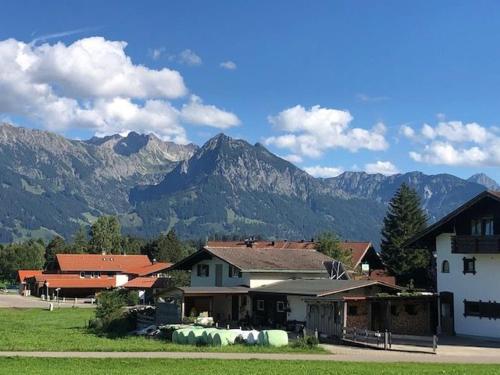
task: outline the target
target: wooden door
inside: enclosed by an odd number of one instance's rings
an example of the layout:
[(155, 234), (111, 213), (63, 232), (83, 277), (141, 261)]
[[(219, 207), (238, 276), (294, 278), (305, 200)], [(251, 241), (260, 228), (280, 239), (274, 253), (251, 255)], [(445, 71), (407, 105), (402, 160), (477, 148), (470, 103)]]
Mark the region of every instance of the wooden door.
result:
[(449, 292), (440, 292), (440, 317), (441, 333), (444, 335), (454, 335), (454, 298), (453, 293)]
[(223, 265), (221, 264), (216, 264), (215, 275), (215, 286), (219, 287), (222, 286), (223, 267)]

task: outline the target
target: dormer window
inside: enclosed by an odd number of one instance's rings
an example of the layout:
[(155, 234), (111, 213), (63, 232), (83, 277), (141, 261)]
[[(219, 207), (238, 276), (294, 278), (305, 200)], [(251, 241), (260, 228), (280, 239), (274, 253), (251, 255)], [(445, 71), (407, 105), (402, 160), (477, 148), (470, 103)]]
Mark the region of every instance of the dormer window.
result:
[(493, 218), (481, 218), (477, 219), (473, 219), (471, 222), (471, 234), (474, 235), (479, 236), (483, 235), (485, 236), (489, 236), (494, 234), (494, 222)]
[(450, 271), (449, 261), (445, 260), (442, 263), (442, 273), (449, 273)]
[(229, 278), (241, 278), (242, 276), (241, 270), (238, 269), (238, 268), (231, 265), (229, 265), (228, 274)]

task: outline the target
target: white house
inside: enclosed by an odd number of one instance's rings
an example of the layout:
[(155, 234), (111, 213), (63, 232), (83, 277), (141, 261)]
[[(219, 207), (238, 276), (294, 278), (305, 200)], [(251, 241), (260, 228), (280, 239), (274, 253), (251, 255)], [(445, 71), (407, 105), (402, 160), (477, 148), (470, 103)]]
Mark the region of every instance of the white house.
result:
[(441, 334), (452, 334), (500, 338), (500, 193), (486, 191), (475, 197), (419, 234), (407, 244), (410, 248), (426, 247), (432, 249), (435, 253), (437, 269), (437, 287), (440, 297), (439, 309)]
[(251, 300), (248, 296), (248, 291), (253, 288), (291, 279), (314, 279), (327, 278), (327, 274), (323, 262), (331, 259), (314, 249), (315, 244), (311, 242), (272, 241), (220, 242), (210, 242), (202, 249), (174, 265), (170, 270), (191, 270), (191, 280), (190, 287), (176, 288), (170, 295), (182, 300), (183, 315), (188, 316), (194, 313), (206, 311), (218, 321), (236, 321), (244, 319), (250, 315), (252, 311)]

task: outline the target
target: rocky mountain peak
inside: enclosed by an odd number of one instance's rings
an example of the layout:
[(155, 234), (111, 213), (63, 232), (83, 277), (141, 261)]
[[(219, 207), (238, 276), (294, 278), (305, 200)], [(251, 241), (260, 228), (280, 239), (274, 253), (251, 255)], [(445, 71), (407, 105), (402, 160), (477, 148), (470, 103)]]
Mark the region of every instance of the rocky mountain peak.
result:
[(484, 186), (489, 190), (499, 191), (500, 189), (500, 185), (494, 180), (484, 173), (478, 173), (468, 178), (468, 181), (477, 183)]

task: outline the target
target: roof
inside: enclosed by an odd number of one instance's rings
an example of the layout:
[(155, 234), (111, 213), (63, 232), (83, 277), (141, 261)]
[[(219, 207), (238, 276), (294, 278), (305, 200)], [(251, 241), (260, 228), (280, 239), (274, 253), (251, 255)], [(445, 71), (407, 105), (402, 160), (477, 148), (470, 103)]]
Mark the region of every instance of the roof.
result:
[(477, 195), (453, 211), (425, 229), (414, 236), (403, 244), (404, 247), (410, 247), (418, 246), (419, 242), (423, 240), (429, 236), (434, 236), (438, 234), (441, 228), (445, 225), (449, 223), (460, 214), (473, 206), (480, 201), (486, 198), (490, 198), (496, 201), (500, 202), (500, 192), (487, 190)]
[(272, 284), (251, 289), (251, 292), (296, 295), (321, 297), (338, 293), (371, 286), (378, 285), (391, 289), (400, 290), (400, 288), (393, 285), (389, 285), (377, 281), (369, 280), (342, 280), (320, 279), (297, 279), (293, 280), (288, 280), (277, 282)]
[(168, 283), (167, 284), (168, 279), (163, 277), (154, 277), (148, 276), (150, 277), (137, 277), (131, 280), (123, 286), (124, 288), (137, 289), (145, 289), (165, 287)]
[(146, 255), (119, 255), (111, 254), (107, 255), (93, 254), (57, 254), (56, 257), (61, 271), (66, 272), (97, 271), (101, 271), (120, 272), (141, 275), (146, 275), (169, 268), (172, 264), (158, 262), (153, 264)]
[(230, 247), (206, 247), (182, 260), (171, 268), (174, 269), (191, 269), (192, 266), (202, 260), (210, 258), (214, 256), (244, 271), (261, 272), (271, 271), (276, 272), (298, 271), (303, 272), (326, 272), (323, 262), (327, 261), (331, 259), (325, 255), (314, 250), (306, 249), (298, 249), (282, 248), (278, 249), (268, 248)]
[(87, 278), (82, 278), (78, 275), (49, 274), (41, 274), (33, 277), (37, 283), (42, 284), (48, 282), (50, 288), (87, 288), (92, 289), (97, 288), (101, 289), (112, 288), (116, 286), (116, 281), (115, 277)]
[(352, 242), (346, 241), (340, 243), (340, 247), (344, 250), (351, 252), (351, 256), (353, 268), (357, 267), (363, 259), (368, 250), (372, 247), (371, 242)]
[(248, 244), (251, 244), (251, 248), (268, 249), (316, 249), (316, 243), (312, 241), (283, 241), (254, 241), (250, 242), (240, 241), (208, 241), (206, 246), (212, 248), (249, 248)]
[(178, 287), (176, 288), (182, 291), (184, 295), (196, 295), (205, 294), (209, 295), (214, 294), (247, 294), (250, 288), (244, 287)]
[(41, 275), (43, 271), (41, 270), (18, 270), (18, 272), (17, 277), (18, 281), (23, 282), (25, 281), (25, 279), (32, 277), (36, 275)]

